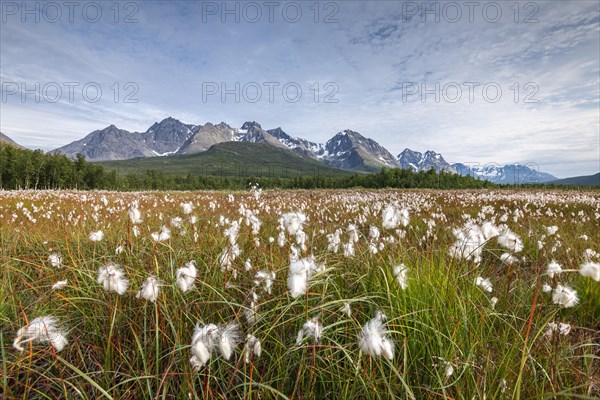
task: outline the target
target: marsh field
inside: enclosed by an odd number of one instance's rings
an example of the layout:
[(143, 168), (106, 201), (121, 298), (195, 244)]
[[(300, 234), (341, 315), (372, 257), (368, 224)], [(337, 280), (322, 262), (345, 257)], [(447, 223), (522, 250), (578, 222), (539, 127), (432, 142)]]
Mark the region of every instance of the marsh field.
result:
[(241, 192), (139, 192), (17, 191), (0, 193), (0, 398), (13, 399), (330, 399), (544, 399), (548, 398), (591, 399), (600, 397), (600, 191), (497, 190), (457, 191), (413, 190), (262, 191), (254, 188)]

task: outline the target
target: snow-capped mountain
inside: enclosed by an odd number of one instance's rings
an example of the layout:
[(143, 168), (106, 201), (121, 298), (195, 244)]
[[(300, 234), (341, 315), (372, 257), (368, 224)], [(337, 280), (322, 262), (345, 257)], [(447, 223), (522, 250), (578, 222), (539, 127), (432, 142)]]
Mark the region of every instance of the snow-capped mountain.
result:
[(160, 122), (156, 122), (145, 132), (130, 132), (111, 125), (103, 129), (94, 131), (82, 139), (54, 150), (70, 157), (74, 157), (79, 153), (85, 156), (88, 161), (119, 160), (140, 157), (146, 157), (175, 154), (192, 134), (196, 126), (184, 124), (173, 118), (169, 117)]
[(397, 158), (401, 168), (410, 169), (416, 172), (421, 171), (428, 171), (433, 167), (437, 173), (441, 171), (454, 173), (458, 172), (449, 163), (445, 161), (442, 155), (430, 150), (423, 153), (411, 150), (407, 148), (398, 155)]
[(496, 164), (478, 165), (467, 166), (467, 165), (460, 163), (449, 164), (442, 155), (433, 151), (427, 151), (423, 153), (411, 150), (407, 148), (397, 156), (401, 168), (409, 169), (415, 172), (422, 171), (427, 171), (434, 167), (436, 172), (445, 171), (443, 172), (457, 173), (464, 176), (469, 175), (477, 178), (488, 180), (494, 183), (505, 184), (540, 183), (552, 181), (557, 178), (550, 174), (538, 171), (533, 165), (528, 166), (516, 164), (509, 164), (502, 166)]
[(544, 172), (540, 172), (535, 165), (508, 164), (501, 166), (496, 164), (476, 165), (467, 165), (460, 163), (456, 163), (451, 165), (456, 169), (458, 173), (464, 176), (470, 175), (479, 179), (484, 179), (497, 184), (512, 184), (535, 183), (542, 183), (552, 181), (558, 179), (554, 176)]
[(280, 141), (284, 145), (288, 148), (300, 154), (308, 156), (314, 158), (318, 158), (317, 154), (322, 154), (324, 150), (324, 144), (315, 143), (301, 138), (296, 137), (292, 137), (282, 130), (281, 126), (277, 128), (266, 131)]
[(262, 128), (260, 124), (254, 121), (249, 121), (244, 123), (238, 131), (238, 135), (237, 139), (238, 141), (254, 143), (267, 143), (280, 148), (288, 148), (288, 146), (280, 141), (277, 137), (274, 136), (270, 133)]
[(156, 122), (142, 135), (145, 144), (157, 155), (168, 155), (177, 153), (181, 147), (193, 134), (193, 130), (201, 128), (193, 125), (185, 124), (174, 118), (168, 117), (160, 122)]
[(317, 153), (317, 157), (326, 163), (335, 167), (343, 169), (370, 171), (378, 170), (382, 167), (397, 168), (399, 167), (397, 160), (383, 147), (373, 140), (365, 137), (359, 133), (351, 130), (345, 130), (338, 133), (325, 144), (323, 152)]
[(427, 171), (433, 168), (438, 172), (442, 171), (469, 175), (499, 183), (514, 183), (547, 182), (557, 178), (523, 165), (491, 165), (471, 167), (459, 163), (450, 165), (440, 154), (430, 150), (423, 153), (406, 149), (395, 157), (377, 142), (358, 133), (348, 129), (336, 134), (324, 144), (289, 135), (280, 127), (265, 131), (257, 121), (247, 121), (239, 128), (234, 128), (224, 122), (218, 124), (190, 125), (170, 117), (159, 122), (156, 122), (144, 132), (129, 132), (111, 125), (103, 129), (89, 133), (86, 137), (54, 150), (71, 157), (79, 153), (85, 156), (88, 161), (120, 160), (141, 157), (165, 156), (177, 154), (193, 154), (207, 151), (213, 145), (225, 142), (239, 142), (266, 143), (278, 148), (290, 149), (300, 155), (317, 160), (336, 168), (369, 172), (377, 171), (383, 167), (392, 168), (403, 168), (415, 171)]
[(156, 122), (143, 133), (125, 131), (112, 125), (104, 129), (92, 132), (84, 138), (54, 150), (71, 157), (81, 152), (89, 161), (119, 160), (140, 157), (165, 156), (175, 154), (193, 154), (206, 151), (215, 144), (233, 141), (270, 144), (275, 147), (290, 149), (301, 155), (315, 159), (337, 168), (364, 171), (374, 171), (384, 167), (396, 168), (400, 166), (395, 158), (383, 147), (373, 140), (351, 130), (346, 130), (337, 134), (324, 145), (288, 135), (281, 127), (265, 131), (257, 121), (246, 121), (241, 128), (234, 128), (225, 123), (198, 125), (185, 124), (173, 118), (169, 117), (160, 122)]

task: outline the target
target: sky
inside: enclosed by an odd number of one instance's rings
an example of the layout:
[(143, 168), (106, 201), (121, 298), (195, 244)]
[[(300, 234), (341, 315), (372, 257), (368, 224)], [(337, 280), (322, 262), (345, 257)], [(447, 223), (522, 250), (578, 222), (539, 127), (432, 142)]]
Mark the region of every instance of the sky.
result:
[(155, 122), (171, 116), (191, 125), (225, 122), (239, 128), (246, 121), (257, 121), (266, 129), (282, 127), (288, 134), (323, 143), (340, 131), (349, 128), (375, 140), (395, 155), (405, 149), (438, 151), (448, 162), (538, 165), (539, 170), (560, 177), (593, 174), (600, 170), (600, 1), (459, 1), (453, 2), (345, 1), (215, 1), (149, 1), (1, 2), (0, 45), (0, 131), (26, 147), (52, 150), (112, 124), (130, 131), (144, 131)]

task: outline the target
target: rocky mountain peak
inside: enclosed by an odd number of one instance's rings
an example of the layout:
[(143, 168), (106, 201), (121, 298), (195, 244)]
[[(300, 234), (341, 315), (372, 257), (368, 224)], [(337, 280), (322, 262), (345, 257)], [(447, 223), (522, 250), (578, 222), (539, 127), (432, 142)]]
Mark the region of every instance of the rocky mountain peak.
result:
[(262, 130), (262, 128), (260, 124), (254, 121), (247, 121), (242, 125), (241, 129), (250, 131), (251, 130)]

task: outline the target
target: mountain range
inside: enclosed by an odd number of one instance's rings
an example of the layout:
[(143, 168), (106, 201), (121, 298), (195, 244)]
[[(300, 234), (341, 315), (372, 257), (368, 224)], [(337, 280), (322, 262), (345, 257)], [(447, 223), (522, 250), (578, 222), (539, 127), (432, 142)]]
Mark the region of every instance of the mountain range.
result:
[(449, 164), (440, 154), (430, 150), (423, 153), (407, 149), (395, 156), (375, 141), (355, 131), (348, 129), (336, 134), (324, 144), (289, 135), (281, 127), (265, 130), (258, 122), (252, 121), (245, 122), (240, 128), (232, 127), (224, 122), (217, 124), (207, 123), (203, 125), (186, 124), (169, 116), (160, 122), (156, 122), (144, 132), (130, 132), (111, 125), (103, 129), (91, 132), (82, 139), (73, 142), (52, 151), (72, 157), (79, 153), (85, 156), (88, 161), (96, 162), (140, 158), (192, 155), (205, 152), (215, 145), (229, 142), (252, 143), (264, 143), (280, 149), (290, 150), (302, 157), (318, 161), (329, 167), (352, 171), (375, 172), (383, 167), (411, 169), (415, 172), (433, 170), (468, 175), (494, 182), (516, 184), (554, 181), (556, 177), (525, 165), (509, 164), (502, 166), (494, 164), (468, 166), (462, 163)]
[(145, 157), (179, 155), (189, 155), (204, 152), (216, 144), (228, 142), (264, 143), (280, 148), (292, 150), (302, 156), (312, 158), (335, 168), (357, 171), (374, 172), (383, 167), (396, 168), (400, 167), (398, 160), (383, 147), (373, 140), (365, 137), (356, 131), (348, 130), (338, 133), (324, 144), (317, 143), (288, 135), (281, 127), (268, 130), (263, 129), (260, 124), (254, 121), (245, 122), (241, 128), (234, 128), (223, 122), (217, 124), (193, 125), (185, 124), (173, 118), (169, 117), (160, 122), (156, 122), (144, 132), (128, 132), (111, 125), (101, 130), (93, 131), (83, 138), (54, 150), (70, 157), (79, 153), (85, 156), (87, 160), (92, 162), (118, 160)]

